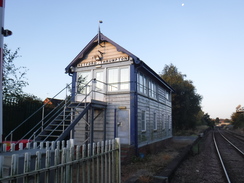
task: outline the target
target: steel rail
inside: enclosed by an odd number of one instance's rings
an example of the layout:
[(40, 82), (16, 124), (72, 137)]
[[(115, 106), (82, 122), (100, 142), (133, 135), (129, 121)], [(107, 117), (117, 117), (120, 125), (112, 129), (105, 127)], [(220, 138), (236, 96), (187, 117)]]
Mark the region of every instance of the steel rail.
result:
[(213, 133), (213, 139), (217, 153), (222, 166), (223, 170), (225, 174), (226, 180), (227, 178), (228, 183), (231, 183), (228, 173), (226, 169), (223, 161), (219, 150), (218, 147), (215, 137), (214, 132)]
[(230, 143), (230, 139), (229, 141), (221, 132), (219, 132), (222, 137), (232, 146), (240, 153), (244, 156), (244, 152), (237, 147), (231, 142)]

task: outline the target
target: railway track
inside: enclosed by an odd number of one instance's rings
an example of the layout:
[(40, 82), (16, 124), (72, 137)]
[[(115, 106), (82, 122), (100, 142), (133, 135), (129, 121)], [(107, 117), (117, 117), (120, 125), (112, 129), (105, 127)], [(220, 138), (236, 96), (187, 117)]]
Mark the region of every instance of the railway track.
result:
[(228, 133), (221, 130), (217, 130), (213, 131), (213, 139), (218, 156), (227, 181), (229, 183), (234, 183), (243, 182), (244, 178), (243, 170), (244, 168), (244, 142), (242, 136), (241, 138), (233, 135), (233, 134)]

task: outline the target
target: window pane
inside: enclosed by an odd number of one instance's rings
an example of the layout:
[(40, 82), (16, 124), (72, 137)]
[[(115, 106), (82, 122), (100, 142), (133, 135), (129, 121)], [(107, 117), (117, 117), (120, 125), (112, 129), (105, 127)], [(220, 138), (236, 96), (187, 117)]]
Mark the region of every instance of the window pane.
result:
[(157, 123), (156, 114), (155, 112), (153, 118), (154, 122), (153, 120), (154, 124), (154, 130), (158, 129), (157, 128)]
[(103, 71), (98, 71), (100, 72), (96, 72), (96, 81), (97, 79), (96, 85), (96, 89), (94, 90), (99, 91), (103, 91), (103, 86), (105, 85), (101, 82), (103, 82)]
[(116, 68), (114, 69), (109, 69), (108, 72), (108, 91), (117, 91), (118, 89), (118, 69)]
[(139, 82), (140, 84), (140, 88), (139, 90), (142, 94), (143, 92), (143, 77), (140, 73), (140, 78)]
[(129, 72), (129, 68), (121, 68), (120, 71), (120, 84), (121, 82), (120, 89), (122, 90), (129, 89), (129, 80), (130, 76)]
[(165, 129), (165, 125), (164, 114), (162, 114), (162, 129)]
[(85, 86), (91, 79), (91, 73), (89, 72), (80, 72), (82, 73), (78, 73), (77, 84), (77, 93), (84, 94), (86, 94), (90, 92), (91, 90), (91, 84), (89, 84), (86, 88)]
[(141, 126), (142, 130), (142, 131), (146, 131), (146, 120), (145, 111), (142, 111), (141, 121), (142, 127)]

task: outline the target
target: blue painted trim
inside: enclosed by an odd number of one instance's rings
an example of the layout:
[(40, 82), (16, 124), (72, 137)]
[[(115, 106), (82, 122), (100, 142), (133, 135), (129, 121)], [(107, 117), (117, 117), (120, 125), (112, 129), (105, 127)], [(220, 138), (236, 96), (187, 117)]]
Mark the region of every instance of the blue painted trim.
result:
[(136, 150), (136, 155), (138, 152), (138, 131), (137, 109), (137, 72), (135, 68), (135, 65), (131, 65), (130, 68), (130, 81), (131, 79), (130, 86), (130, 122), (130, 135), (131, 139), (130, 140), (132, 145), (134, 145)]
[(71, 101), (75, 102), (75, 98), (76, 88), (75, 90), (76, 86), (75, 87), (76, 83), (77, 77), (77, 72), (75, 72), (74, 74), (73, 72), (72, 79), (72, 83), (71, 94), (72, 98)]
[(117, 130), (118, 132), (117, 123), (117, 117), (116, 119), (117, 114), (117, 110), (115, 107), (114, 112), (114, 138), (117, 138), (118, 136)]

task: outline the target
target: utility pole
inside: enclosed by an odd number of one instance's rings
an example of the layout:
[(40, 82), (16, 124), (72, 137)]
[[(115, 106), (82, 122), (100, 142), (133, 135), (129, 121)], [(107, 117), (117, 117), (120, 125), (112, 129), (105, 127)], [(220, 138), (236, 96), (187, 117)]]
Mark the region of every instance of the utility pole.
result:
[(2, 87), (3, 69), (3, 39), (4, 37), (12, 35), (12, 32), (10, 30), (4, 29), (4, 14), (5, 4), (5, 0), (0, 0), (0, 32), (1, 30), (0, 39), (0, 144), (2, 144), (3, 138), (2, 140), (3, 132), (3, 97), (2, 93), (3, 91)]

